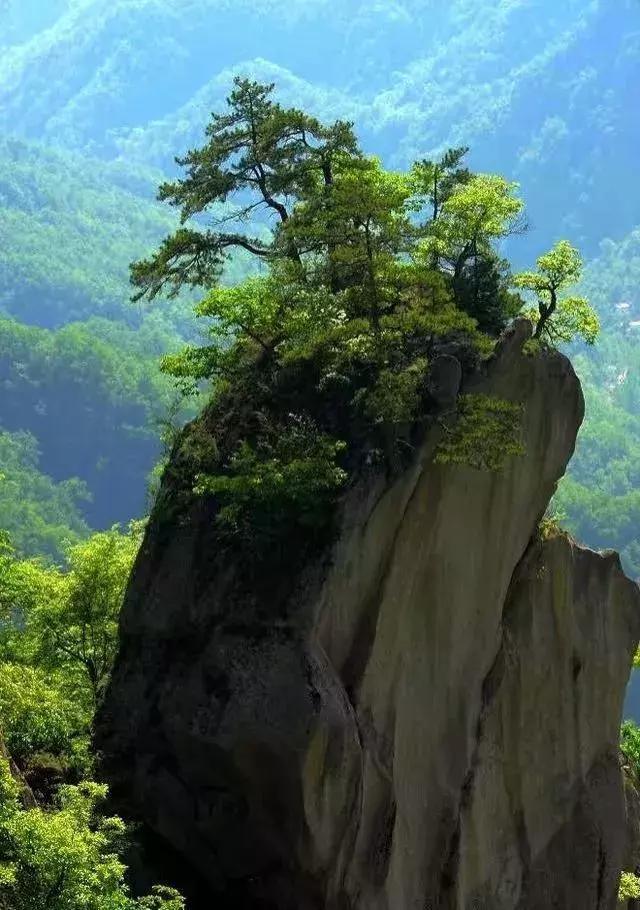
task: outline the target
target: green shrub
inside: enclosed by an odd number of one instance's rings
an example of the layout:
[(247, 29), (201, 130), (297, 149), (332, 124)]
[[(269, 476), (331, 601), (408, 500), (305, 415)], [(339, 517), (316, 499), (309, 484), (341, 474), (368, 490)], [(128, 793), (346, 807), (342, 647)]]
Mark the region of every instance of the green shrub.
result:
[(565, 533), (561, 523), (566, 519), (566, 514), (559, 510), (554, 511), (549, 511), (544, 515), (539, 524), (538, 531), (539, 538), (544, 541), (561, 536)]
[(640, 727), (631, 720), (627, 720), (622, 724), (620, 738), (620, 747), (627, 764), (636, 782), (640, 785)]
[(618, 894), (618, 902), (623, 903), (632, 900), (640, 899), (640, 878), (632, 872), (622, 872), (620, 882)]
[(444, 437), (437, 450), (435, 458), (436, 463), (466, 465), (479, 469), (498, 471), (504, 466), (508, 458), (520, 456), (524, 453), (521, 436), (522, 407), (518, 404), (483, 394), (468, 394), (459, 397), (457, 413), (447, 422), (443, 423)]
[(302, 419), (263, 439), (255, 446), (244, 440), (230, 459), (226, 473), (213, 476), (202, 475), (197, 478), (195, 491), (200, 494), (214, 494), (219, 504), (217, 520), (223, 532), (250, 542), (265, 542), (300, 527), (322, 530), (329, 522), (335, 497), (346, 481), (347, 475), (337, 462), (346, 445), (318, 432), (310, 421)]
[(0, 905), (16, 910), (183, 910), (184, 903), (176, 891), (158, 887), (151, 896), (138, 900), (132, 898), (124, 881), (125, 868), (117, 854), (127, 833), (121, 818), (101, 816), (97, 808), (107, 795), (106, 787), (87, 781), (78, 786), (62, 786), (56, 805), (50, 809), (19, 807), (19, 789), (12, 777), (7, 760), (0, 758)]
[(86, 728), (88, 720), (79, 707), (62, 694), (48, 674), (38, 668), (4, 662), (0, 664), (0, 725), (8, 748), (14, 759), (20, 763), (33, 752), (48, 752), (58, 755), (71, 749), (72, 740), (81, 735)]

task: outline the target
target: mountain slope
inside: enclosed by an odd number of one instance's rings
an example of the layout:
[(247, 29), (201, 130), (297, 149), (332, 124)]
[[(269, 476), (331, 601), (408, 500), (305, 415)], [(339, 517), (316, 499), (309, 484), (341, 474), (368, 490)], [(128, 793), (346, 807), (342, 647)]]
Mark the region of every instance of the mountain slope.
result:
[(353, 116), (371, 148), (398, 165), (446, 144), (472, 144), (478, 165), (520, 177), (533, 203), (532, 221), (542, 233), (571, 229), (579, 242), (592, 244), (608, 234), (632, 228), (637, 214), (637, 197), (626, 192), (640, 135), (635, 117), (629, 116), (640, 71), (640, 9), (634, 0), (621, 0), (615, 11), (605, 2), (575, 0), (559, 5), (548, 0), (471, 4), (464, 0), (433, 4), (420, 0), (371, 5), (352, 0), (335, 9), (322, 0), (311, 3), (230, 4), (226, 2), (147, 0), (95, 1), (62, 15), (54, 27), (11, 49), (0, 64), (0, 125), (6, 130), (107, 157), (122, 155), (167, 166), (173, 154), (200, 137), (205, 116), (224, 99), (232, 73), (240, 71), (278, 80), (285, 101), (304, 102), (324, 116)]

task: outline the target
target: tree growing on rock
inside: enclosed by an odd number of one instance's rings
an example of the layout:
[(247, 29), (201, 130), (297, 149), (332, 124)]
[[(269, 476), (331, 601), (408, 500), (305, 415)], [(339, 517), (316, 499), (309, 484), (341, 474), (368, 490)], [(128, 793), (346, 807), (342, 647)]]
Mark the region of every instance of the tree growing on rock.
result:
[[(495, 174), (472, 174), (464, 163), (466, 148), (452, 149), (436, 161), (422, 160), (406, 173), (392, 172), (360, 149), (351, 123), (324, 124), (298, 109), (281, 107), (273, 98), (273, 87), (237, 78), (225, 113), (212, 116), (205, 144), (177, 161), (186, 170), (183, 178), (161, 186), (159, 197), (180, 209), (181, 225), (150, 258), (131, 266), (136, 299), (178, 294), (184, 286), (201, 288), (205, 296), (195, 310), (208, 324), (209, 341), (165, 358), (162, 366), (186, 387), (212, 380), (214, 395), (202, 426), (180, 443), (180, 474), (172, 479), (185, 494), (209, 496), (225, 539), (239, 539), (266, 552), (289, 535), (330, 524), (336, 498), (360, 465), (381, 462), (394, 473), (413, 450), (434, 401), (429, 392), (429, 371), (443, 346), (451, 345), (473, 364), (492, 351), (494, 339), (523, 304), (512, 290), (508, 264), (498, 256), (496, 245), (525, 227), (516, 185)], [(472, 449), (470, 464), (497, 470), (501, 453), (517, 452), (517, 413), (468, 400), (461, 424), (464, 440), (450, 438), (449, 462)], [(237, 287), (220, 286), (225, 259), (238, 249), (256, 258), (256, 274)], [(488, 434), (500, 441), (491, 452), (480, 451)]]
[[(360, 149), (351, 124), (340, 120), (328, 126), (296, 108), (285, 109), (273, 100), (273, 87), (238, 78), (227, 101), (228, 113), (212, 115), (205, 145), (176, 160), (186, 170), (184, 178), (160, 186), (159, 198), (180, 209), (181, 228), (165, 239), (154, 255), (131, 266), (135, 299), (178, 294), (185, 285), (210, 290), (218, 285), (226, 258), (241, 249), (290, 286), (341, 295), (341, 306), (349, 318), (366, 318), (373, 333), (380, 335), (380, 320), (405, 303), (413, 288), (433, 287), (435, 279), (444, 280), (452, 300), (482, 323), (484, 302), (487, 306), (487, 329), (500, 329), (512, 313), (504, 268), (492, 252), (490, 244), (515, 231), (522, 203), (515, 195), (515, 186), (494, 175), (472, 175), (463, 164), (466, 148), (449, 150), (437, 162), (421, 161), (407, 174), (390, 172)], [(223, 297), (210, 299), (206, 315), (225, 321)], [(203, 215), (212, 216), (212, 228), (201, 227)], [(275, 315), (280, 330), (284, 313), (281, 307)], [(464, 291), (473, 270), (472, 294)], [(247, 324), (234, 326), (242, 334), (248, 334)], [(275, 345), (282, 340), (283, 331), (274, 332)], [(258, 344), (272, 342), (261, 335)]]
[[(336, 166), (349, 163), (355, 166), (363, 159), (350, 123), (340, 121), (328, 126), (294, 108), (284, 109), (272, 100), (273, 86), (238, 78), (227, 101), (228, 113), (214, 114), (206, 130), (207, 144), (175, 160), (187, 173), (183, 179), (161, 184), (158, 198), (180, 209), (181, 228), (164, 241), (155, 255), (132, 266), (132, 281), (137, 290), (134, 300), (146, 296), (152, 298), (164, 290), (175, 296), (183, 286), (210, 287), (218, 282), (225, 261), (231, 252), (243, 249), (265, 263), (284, 258), (301, 268), (304, 251), (289, 225), (294, 201), (313, 199), (317, 204), (333, 185)], [(184, 226), (194, 217), (207, 211), (213, 214), (213, 230)], [(254, 233), (239, 230), (250, 220), (261, 228)]]
[(593, 345), (599, 332), (599, 321), (597, 315), (584, 297), (562, 294), (570, 287), (580, 281), (583, 265), (580, 253), (567, 240), (561, 240), (550, 251), (537, 258), (537, 271), (522, 272), (514, 277), (514, 285), (518, 288), (532, 292), (536, 299), (537, 309), (526, 311), (534, 324), (534, 338), (556, 344), (560, 342), (571, 342), (576, 336)]
[(497, 175), (479, 174), (468, 176), (454, 185), (442, 204), (438, 215), (426, 227), (426, 236), (421, 242), (421, 247), (428, 260), (436, 263), (449, 277), (456, 305), (478, 320), (481, 328), (491, 332), (499, 331), (504, 325), (506, 319), (516, 314), (523, 302), (508, 291), (508, 265), (495, 253), (495, 244), (526, 229), (522, 218), (523, 202), (516, 195), (517, 185)]

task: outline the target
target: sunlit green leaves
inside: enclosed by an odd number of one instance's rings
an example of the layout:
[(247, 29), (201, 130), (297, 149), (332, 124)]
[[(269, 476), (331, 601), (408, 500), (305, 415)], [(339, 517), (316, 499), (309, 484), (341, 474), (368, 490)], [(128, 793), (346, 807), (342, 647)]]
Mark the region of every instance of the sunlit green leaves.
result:
[(523, 208), (523, 202), (515, 195), (519, 185), (495, 174), (478, 174), (456, 188), (443, 205), (443, 213), (444, 219), (454, 236), (458, 233), (466, 234), (470, 239), (477, 238), (486, 241), (497, 240), (513, 232), (517, 225), (517, 219)]
[(519, 217), (523, 208), (523, 202), (516, 195), (518, 185), (497, 175), (487, 174), (478, 174), (456, 187), (443, 204), (439, 217), (431, 226), (422, 247), (426, 254), (435, 253), (459, 269), (474, 252), (485, 252), (490, 244), (507, 236), (519, 228)]
[(94, 707), (108, 676), (117, 641), (116, 622), (131, 564), (138, 548), (141, 530), (138, 524), (125, 535), (116, 530), (100, 533), (69, 549), (65, 568), (54, 568), (39, 561), (19, 559), (3, 534), (0, 549), (0, 730), (13, 759), (27, 778), (45, 768), (56, 768), (57, 784), (33, 791), (43, 803), (34, 807), (30, 790), (26, 809), (21, 799), (22, 779), (14, 781), (8, 759), (0, 754), (0, 904), (15, 910), (184, 910), (184, 901), (172, 888), (157, 888), (150, 896), (139, 901), (132, 898), (124, 881), (125, 868), (119, 857), (126, 831), (122, 819), (105, 817), (99, 812), (107, 788), (86, 780), (76, 787), (64, 783), (64, 775), (71, 772), (75, 781), (91, 767), (88, 742)]
[(435, 462), (443, 464), (468, 465), (475, 468), (496, 471), (501, 470), (510, 459), (525, 454), (521, 439), (522, 406), (496, 397), (480, 394), (468, 394), (460, 397), (457, 411), (447, 422), (443, 422), (443, 438), (436, 451)]
[(13, 758), (18, 761), (25, 761), (30, 754), (39, 751), (59, 754), (68, 749), (73, 738), (84, 734), (88, 723), (88, 718), (81, 705), (61, 692), (58, 679), (54, 681), (45, 669), (0, 661), (0, 723), (6, 744)]
[(165, 886), (154, 886), (151, 895), (141, 898), (137, 902), (135, 906), (137, 910), (185, 910), (185, 900), (175, 889)]
[[(0, 558), (0, 607), (2, 611), (0, 630), (0, 652), (5, 661), (32, 665), (52, 675), (39, 681), (41, 686), (48, 684), (71, 698), (90, 715), (106, 683), (117, 645), (117, 621), (127, 580), (140, 542), (141, 526), (134, 524), (126, 535), (115, 529), (97, 534), (69, 549), (66, 566), (61, 569), (47, 567), (36, 560), (20, 560), (8, 555)], [(32, 687), (37, 691), (39, 677), (34, 677)]]
[(39, 638), (39, 659), (42, 665), (65, 672), (74, 683), (77, 697), (82, 693), (92, 707), (96, 704), (106, 684), (117, 646), (117, 622), (131, 567), (140, 543), (141, 526), (132, 526), (129, 534), (122, 534), (116, 529), (95, 534), (86, 541), (71, 548), (68, 557), (68, 571), (64, 574), (65, 596), (38, 606), (28, 617), (28, 630)]
[(18, 801), (19, 788), (13, 780), (8, 762), (0, 756), (0, 902), (14, 910), (183, 910), (184, 902), (172, 889), (160, 888), (150, 897), (138, 901), (131, 898), (124, 880), (125, 867), (117, 855), (126, 829), (120, 818), (100, 816), (98, 806), (106, 797), (106, 787), (90, 782), (61, 788), (56, 805), (49, 809), (36, 808), (22, 809)]
[(582, 274), (582, 259), (579, 252), (567, 240), (562, 240), (551, 250), (537, 259), (537, 272), (527, 271), (513, 277), (514, 286), (532, 292), (537, 300), (537, 309), (526, 309), (525, 313), (535, 326), (534, 338), (542, 338), (554, 344), (567, 343), (577, 337), (592, 345), (598, 336), (600, 328), (598, 316), (586, 299), (579, 296), (565, 296), (561, 293), (579, 281)]
[(595, 311), (584, 297), (574, 296), (569, 296), (561, 299), (553, 318), (546, 329), (548, 336), (552, 339), (554, 344), (568, 343), (579, 337), (588, 344), (594, 344), (600, 333), (600, 321)]
[(626, 903), (627, 901), (640, 899), (640, 879), (636, 874), (629, 872), (622, 872), (618, 892), (618, 899), (619, 903)]
[(621, 739), (620, 744), (622, 752), (629, 765), (630, 769), (640, 784), (640, 727), (632, 721), (626, 721), (622, 724), (621, 731)]
[(582, 271), (582, 261), (579, 251), (572, 246), (568, 241), (564, 240), (558, 242), (553, 249), (539, 257), (537, 261), (538, 272), (524, 272), (514, 278), (514, 282), (517, 286), (545, 294), (549, 294), (552, 286), (557, 292), (576, 283), (580, 279)]

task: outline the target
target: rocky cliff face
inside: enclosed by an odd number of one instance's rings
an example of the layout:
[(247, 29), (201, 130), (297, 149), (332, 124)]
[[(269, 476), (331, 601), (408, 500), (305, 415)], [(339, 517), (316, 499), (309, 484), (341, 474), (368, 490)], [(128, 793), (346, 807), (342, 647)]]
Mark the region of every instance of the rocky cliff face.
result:
[(504, 340), (489, 366), (466, 382), (466, 389), (523, 402), (525, 454), (497, 474), (433, 463), (438, 431), (430, 432), (412, 465), (390, 486), (380, 478), (355, 487), (344, 504), (340, 536), (331, 554), (281, 589), (272, 585), (263, 597), (240, 599), (235, 593), (244, 567), (220, 563), (209, 545), (211, 517), (201, 503), (167, 537), (151, 526), (134, 574), (122, 619), (122, 648), (100, 725), (99, 742), (117, 794), (234, 906), (320, 910), (612, 910), (627, 846), (617, 741), (624, 691), (640, 630), (640, 593), (621, 571), (617, 556), (587, 551), (562, 535), (542, 542), (536, 535), (537, 524), (572, 453), (584, 408), (579, 384), (568, 361), (559, 354), (527, 356), (520, 351), (527, 334), (520, 323)]

